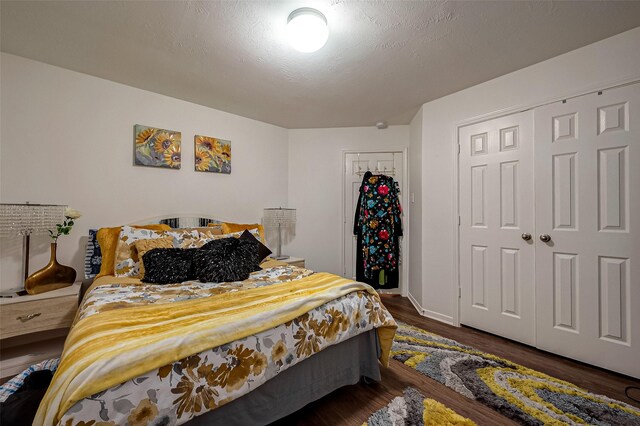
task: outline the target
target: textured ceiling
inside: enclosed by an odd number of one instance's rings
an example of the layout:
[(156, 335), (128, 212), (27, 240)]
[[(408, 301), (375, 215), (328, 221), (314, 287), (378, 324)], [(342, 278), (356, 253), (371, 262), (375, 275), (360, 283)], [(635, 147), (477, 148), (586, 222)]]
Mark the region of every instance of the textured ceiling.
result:
[[(204, 2), (72, 1), (1, 1), (1, 50), (7, 52), (289, 128), (333, 127), (371, 125), (386, 119), (390, 124), (407, 124), (421, 104), (624, 31), (640, 25), (640, 2), (610, 1), (515, 1), (511, 2), (413, 1), (255, 1)], [(327, 16), (331, 34), (324, 48), (309, 55), (290, 49), (283, 35), (289, 11), (301, 6), (314, 6)]]

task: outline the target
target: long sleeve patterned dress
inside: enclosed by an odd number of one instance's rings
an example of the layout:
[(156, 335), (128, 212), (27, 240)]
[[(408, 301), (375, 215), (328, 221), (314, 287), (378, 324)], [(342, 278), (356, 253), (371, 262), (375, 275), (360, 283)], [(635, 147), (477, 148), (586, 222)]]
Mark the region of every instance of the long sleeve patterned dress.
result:
[(369, 284), (376, 288), (397, 288), (399, 283), (400, 238), (402, 234), (402, 211), (399, 199), (399, 187), (392, 177), (381, 175), (374, 175), (367, 171), (364, 176), (360, 189), (360, 193), (354, 219), (354, 233), (357, 237), (357, 254), (356, 279)]

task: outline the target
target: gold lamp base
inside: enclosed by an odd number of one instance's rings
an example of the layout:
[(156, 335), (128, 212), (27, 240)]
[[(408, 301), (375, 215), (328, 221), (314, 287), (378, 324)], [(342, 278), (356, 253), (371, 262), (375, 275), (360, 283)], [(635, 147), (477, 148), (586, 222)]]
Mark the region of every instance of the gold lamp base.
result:
[(69, 286), (74, 283), (76, 276), (76, 270), (68, 266), (62, 265), (57, 262), (56, 255), (57, 243), (51, 243), (51, 258), (48, 264), (43, 268), (29, 276), (25, 282), (25, 290), (30, 294), (37, 294)]

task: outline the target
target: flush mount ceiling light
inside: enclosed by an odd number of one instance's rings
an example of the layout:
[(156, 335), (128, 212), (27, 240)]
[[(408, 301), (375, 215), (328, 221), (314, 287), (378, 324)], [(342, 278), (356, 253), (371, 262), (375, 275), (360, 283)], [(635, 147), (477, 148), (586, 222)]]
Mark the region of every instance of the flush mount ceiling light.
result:
[(328, 38), (329, 33), (326, 18), (322, 13), (315, 9), (305, 7), (294, 10), (288, 17), (287, 30), (287, 36), (292, 47), (301, 52), (307, 53), (316, 51), (324, 46)]

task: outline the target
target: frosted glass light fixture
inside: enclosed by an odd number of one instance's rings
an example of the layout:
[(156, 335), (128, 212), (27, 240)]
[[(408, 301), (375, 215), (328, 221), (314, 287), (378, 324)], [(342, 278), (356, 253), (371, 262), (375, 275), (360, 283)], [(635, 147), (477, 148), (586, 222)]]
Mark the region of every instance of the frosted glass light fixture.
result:
[(324, 46), (328, 38), (329, 32), (326, 18), (322, 13), (315, 9), (306, 7), (297, 9), (289, 14), (287, 26), (287, 36), (292, 47), (301, 52), (309, 53), (317, 51)]
[(60, 223), (64, 218), (65, 205), (27, 204), (16, 204), (4, 203), (0, 204), (0, 236), (4, 237), (17, 236), (23, 237), (23, 276), (26, 281), (28, 276), (29, 266), (30, 235), (47, 234), (50, 229), (55, 229), (57, 223)]
[(289, 227), (295, 225), (296, 221), (296, 210), (289, 208), (281, 208), (265, 208), (263, 222), (265, 228), (274, 228), (278, 230), (278, 239), (276, 256), (274, 258), (278, 260), (288, 259), (291, 256), (282, 255), (281, 251), (282, 241), (282, 227)]

